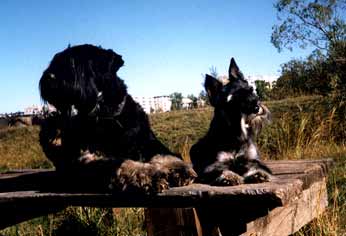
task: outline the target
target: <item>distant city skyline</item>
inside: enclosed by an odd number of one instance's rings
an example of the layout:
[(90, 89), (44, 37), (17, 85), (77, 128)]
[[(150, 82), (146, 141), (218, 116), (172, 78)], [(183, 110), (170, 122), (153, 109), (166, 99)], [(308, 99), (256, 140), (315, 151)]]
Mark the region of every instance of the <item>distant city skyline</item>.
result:
[(127, 84), (129, 93), (134, 96), (169, 95), (175, 92), (180, 92), (185, 96), (192, 94), (197, 96), (202, 89), (203, 75), (209, 73), (210, 67), (215, 67), (220, 75), (227, 72), (230, 58), (234, 57), (243, 73), (248, 75), (274, 76), (279, 74), (280, 65), (294, 58), (300, 58), (310, 54), (309, 50), (296, 49), (292, 52), (286, 51), (280, 53), (270, 44), (271, 28), (277, 21), (275, 9), (273, 8), (274, 0), (266, 1), (245, 0), (239, 1), (184, 0), (168, 1), (150, 0), (144, 1), (84, 0), (75, 1), (61, 0), (57, 2), (40, 0), (33, 1), (5, 0), (0, 2), (0, 19), (3, 23), (0, 29), (0, 50), (2, 54), (0, 58), (0, 113), (17, 111), (41, 102), (38, 89), (38, 81), (43, 71), (48, 65), (54, 54), (65, 49), (69, 44), (74, 45), (88, 43), (112, 49), (123, 56), (125, 64), (118, 74)]

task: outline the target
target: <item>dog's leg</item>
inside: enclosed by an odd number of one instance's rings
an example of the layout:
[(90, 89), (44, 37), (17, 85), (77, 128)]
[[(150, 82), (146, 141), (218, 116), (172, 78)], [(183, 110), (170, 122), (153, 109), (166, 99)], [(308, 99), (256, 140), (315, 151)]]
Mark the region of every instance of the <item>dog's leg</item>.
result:
[(269, 182), (272, 180), (272, 176), (267, 172), (263, 170), (259, 169), (255, 170), (251, 170), (247, 173), (244, 176), (244, 183), (258, 183)]
[(152, 158), (150, 162), (145, 163), (137, 161), (127, 160), (123, 162), (117, 170), (115, 175), (111, 180), (110, 189), (118, 189), (122, 191), (139, 192), (143, 192), (147, 194), (157, 193), (169, 188), (170, 187), (174, 187), (187, 185), (193, 182), (197, 175), (193, 170), (190, 165), (176, 157), (168, 155), (157, 155)]
[(217, 160), (212, 164), (206, 167), (204, 171), (202, 176), (203, 176), (202, 182), (209, 183), (212, 185), (219, 186), (231, 186), (238, 185), (243, 183), (243, 177), (232, 170), (230, 167), (232, 167), (234, 161), (234, 157), (233, 153), (224, 152), (220, 152), (218, 155)]
[[(212, 167), (210, 166), (209, 165), (208, 172), (205, 172), (203, 177), (202, 182), (207, 183), (214, 186), (233, 186), (241, 184), (245, 181), (244, 180), (242, 176), (232, 171), (227, 168), (217, 168), (213, 169), (209, 167)], [(211, 166), (216, 167), (217, 167), (219, 163), (215, 163)]]
[(248, 170), (243, 174), (245, 184), (246, 183), (259, 183), (272, 181), (274, 177), (273, 178), (272, 173), (270, 169), (261, 161), (257, 159), (255, 160), (248, 160), (248, 162), (246, 165), (246, 166)]
[(40, 128), (39, 139), (41, 145), (44, 152), (47, 157), (54, 165), (58, 169), (62, 169), (64, 166), (67, 158), (64, 154), (64, 150), (62, 144), (61, 129), (62, 127), (60, 118), (57, 114), (53, 114), (43, 120)]
[(142, 192), (148, 194), (159, 192), (162, 192), (163, 190), (168, 188), (168, 184), (167, 180), (168, 176), (168, 169), (159, 169), (154, 165), (150, 163), (143, 163), (138, 161), (126, 160), (120, 166), (116, 171), (116, 175), (112, 177), (110, 185), (111, 189), (130, 192)]
[(244, 181), (243, 177), (232, 171), (228, 170), (224, 170), (220, 176), (215, 179), (215, 181), (210, 185), (225, 186), (233, 186), (242, 184)]
[[(236, 154), (236, 157), (230, 165), (230, 169), (241, 175), (244, 179), (244, 183), (257, 183), (268, 182), (272, 180), (272, 173), (269, 167), (259, 159), (258, 152), (253, 144), (252, 150), (246, 146), (241, 151)], [(249, 153), (254, 153), (257, 155), (249, 155)]]
[(176, 157), (171, 155), (156, 155), (151, 159), (150, 163), (154, 165), (155, 166), (157, 170), (163, 169), (168, 171), (168, 179), (167, 179), (170, 187), (173, 187), (184, 186), (192, 183), (197, 176), (196, 172), (193, 170), (191, 165)]

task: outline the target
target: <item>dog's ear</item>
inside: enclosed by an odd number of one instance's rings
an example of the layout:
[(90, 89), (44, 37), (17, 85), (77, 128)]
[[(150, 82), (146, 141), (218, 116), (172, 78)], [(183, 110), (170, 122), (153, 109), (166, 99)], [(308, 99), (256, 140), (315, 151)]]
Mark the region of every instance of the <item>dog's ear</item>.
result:
[(205, 89), (208, 95), (209, 100), (211, 105), (214, 106), (217, 104), (220, 91), (222, 90), (223, 84), (217, 79), (210, 75), (206, 74), (204, 86), (205, 86)]
[(242, 73), (239, 69), (239, 68), (236, 63), (233, 57), (232, 57), (230, 62), (229, 71), (229, 81), (232, 82), (238, 79), (244, 79), (244, 77)]
[(114, 52), (114, 51), (110, 49), (106, 51), (108, 52), (110, 57), (109, 62), (109, 71), (113, 71), (117, 72), (121, 66), (122, 67), (124, 64), (124, 60), (123, 62), (122, 56)]

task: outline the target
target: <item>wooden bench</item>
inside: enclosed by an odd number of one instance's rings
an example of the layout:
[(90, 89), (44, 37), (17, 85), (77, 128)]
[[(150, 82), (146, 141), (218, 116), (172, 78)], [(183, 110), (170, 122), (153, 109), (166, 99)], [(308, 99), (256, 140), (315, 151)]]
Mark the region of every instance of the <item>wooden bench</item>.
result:
[[(321, 214), (328, 205), (327, 197), (326, 178), (332, 160), (299, 160), (297, 161), (267, 161), (268, 166), (272, 169), (276, 179), (271, 183), (249, 184), (230, 187), (217, 187), (199, 184), (194, 184), (189, 186), (174, 188), (154, 196), (143, 196), (120, 193), (112, 194), (105, 192), (101, 192), (96, 188), (92, 188), (92, 183), (88, 180), (85, 187), (73, 180), (60, 176), (53, 170), (27, 170), (7, 172), (0, 175), (0, 229), (4, 228), (41, 215), (59, 211), (69, 206), (111, 207), (115, 208), (124, 207), (146, 207), (147, 228), (149, 236), (166, 235), (202, 235), (202, 230), (205, 224), (212, 222), (218, 223), (220, 222), (228, 228), (223, 235), (290, 235)], [(200, 222), (194, 208), (208, 212), (210, 216), (210, 222)]]

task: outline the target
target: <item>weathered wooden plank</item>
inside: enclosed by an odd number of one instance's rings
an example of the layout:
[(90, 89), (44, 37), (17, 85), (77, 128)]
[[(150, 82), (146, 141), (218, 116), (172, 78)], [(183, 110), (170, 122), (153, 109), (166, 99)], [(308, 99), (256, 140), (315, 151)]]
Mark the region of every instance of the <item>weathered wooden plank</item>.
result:
[(289, 235), (295, 233), (302, 227), (324, 212), (328, 204), (326, 184), (325, 180), (317, 182), (313, 183), (308, 189), (304, 190), (299, 198), (293, 199), (293, 201), (286, 206), (276, 208), (269, 212), (268, 215), (255, 220), (247, 224), (247, 232), (241, 235), (246, 236), (266, 236)]
[[(0, 175), (0, 204), (4, 204), (11, 201), (27, 201), (35, 205), (35, 201), (40, 203), (44, 202), (48, 204), (50, 200), (56, 203), (63, 202), (68, 205), (99, 206), (128, 207), (126, 206), (139, 207), (148, 207), (152, 206), (159, 207), (194, 207), (202, 205), (227, 205), (250, 204), (260, 200), (272, 204), (272, 207), (283, 205), (291, 198), (298, 194), (311, 183), (325, 175), (318, 164), (307, 162), (281, 162), (269, 163), (273, 169), (277, 179), (270, 183), (259, 184), (251, 185), (252, 184), (229, 187), (218, 187), (198, 184), (177, 188), (173, 188), (163, 193), (156, 196), (143, 196), (119, 193), (112, 194), (101, 189), (96, 188), (100, 185), (95, 181), (89, 181), (83, 176), (79, 179), (59, 175), (52, 170), (42, 171), (13, 172)], [(295, 175), (287, 174), (287, 168), (294, 170)], [(301, 182), (295, 180), (303, 180), (303, 186), (301, 186)], [(304, 166), (303, 163), (309, 163)], [(89, 179), (93, 179), (92, 175)], [(82, 185), (86, 182), (86, 186)]]
[[(9, 173), (0, 174), (0, 192), (28, 190), (35, 190), (56, 191), (60, 192), (64, 191), (71, 192), (100, 192), (100, 185), (97, 181), (99, 177), (95, 175), (90, 175), (88, 176), (76, 174), (72, 176), (65, 176), (59, 175), (53, 170), (25, 170), (27, 171), (7, 172)], [(315, 176), (316, 180), (326, 175), (328, 166), (331, 162), (330, 160), (316, 161), (312, 161), (267, 161), (266, 163), (272, 168), (274, 175), (282, 179), (295, 178), (301, 179), (302, 174), (303, 175)]]
[(327, 174), (333, 163), (332, 159), (325, 159), (321, 160), (291, 160), (269, 161), (265, 161), (265, 162), (271, 169), (275, 175), (287, 175), (302, 174), (312, 169), (320, 168), (321, 174), (325, 176)]
[[(240, 205), (255, 206), (259, 200), (266, 208), (271, 209), (275, 207), (284, 205), (292, 197), (300, 193), (302, 185), (300, 180), (294, 180), (284, 181), (279, 180), (275, 183), (267, 184), (247, 185), (231, 187), (215, 187), (197, 184), (189, 186), (177, 188), (173, 188), (155, 196), (148, 196), (144, 195), (119, 193), (115, 194), (104, 192), (57, 192), (53, 192), (54, 188), (60, 189), (53, 181), (50, 187), (45, 185), (37, 186), (32, 186), (33, 183), (23, 181), (20, 185), (15, 184), (14, 191), (0, 192), (0, 220), (0, 228), (4, 228), (13, 224), (44, 214), (51, 213), (68, 206), (118, 207), (169, 207), (171, 210), (174, 206), (178, 208), (187, 207), (210, 206), (230, 207)], [(35, 174), (30, 176), (31, 181), (43, 177), (48, 178), (52, 172)], [(36, 190), (26, 190), (31, 187), (36, 187)], [(0, 189), (3, 189), (1, 184), (2, 180), (0, 182)], [(22, 187), (25, 190), (19, 191)], [(7, 175), (6, 179), (10, 180)], [(66, 189), (71, 189), (71, 186)], [(9, 212), (9, 214), (4, 213)]]
[[(69, 206), (117, 207), (167, 207), (171, 208), (196, 207), (208, 209), (213, 209), (213, 213), (222, 216), (227, 213), (224, 218), (229, 219), (228, 212), (252, 212), (251, 216), (247, 215), (242, 216), (249, 221), (266, 215), (269, 210), (279, 207), (287, 206), (300, 197), (305, 190), (325, 177), (331, 162), (330, 160), (325, 161), (268, 161), (267, 163), (273, 171), (276, 177), (274, 181), (270, 183), (240, 185), (231, 187), (219, 187), (197, 184), (184, 187), (173, 188), (155, 196), (149, 196), (136, 194), (112, 193), (105, 191), (106, 187), (99, 184), (100, 177), (94, 175), (85, 176), (81, 175), (67, 176), (60, 175), (53, 170), (37, 170), (15, 171), (0, 175), (0, 213), (0, 228), (28, 219), (32, 212), (32, 217)], [(4, 214), (10, 210), (11, 214), (3, 222)], [(190, 211), (188, 215), (192, 216)]]
[(45, 204), (56, 204), (80, 206), (88, 206), (103, 207), (107, 206), (114, 207), (191, 207), (211, 205), (229, 206), (243, 204), (251, 205), (256, 204), (257, 201), (261, 201), (269, 207), (273, 207), (285, 205), (289, 199), (298, 195), (302, 190), (302, 185), (301, 181), (293, 179), (284, 180), (279, 179), (274, 182), (270, 183), (241, 185), (232, 187), (220, 187), (198, 184), (194, 184), (189, 186), (174, 188), (152, 196), (136, 194), (116, 193), (103, 192), (99, 193), (61, 192), (56, 192), (40, 190), (30, 190), (7, 192), (0, 192), (0, 205), (15, 203), (20, 204), (40, 205)]
[[(251, 204), (251, 201), (259, 201), (257, 200), (269, 201), (276, 206), (285, 205), (289, 199), (298, 194), (316, 180), (321, 179), (325, 174), (318, 162), (304, 161), (278, 161), (270, 164), (278, 178), (271, 183), (269, 183), (250, 185), (252, 184), (229, 187), (218, 187), (198, 184), (177, 188), (173, 188), (155, 196), (141, 196), (121, 193), (111, 194), (106, 192), (94, 191), (100, 189), (93, 189), (91, 182), (85, 181), (88, 186), (82, 187), (83, 181), (72, 181), (65, 177), (60, 176), (52, 170), (44, 171), (14, 172), (0, 175), (0, 204), (17, 201), (27, 201), (33, 204), (37, 202), (49, 204), (50, 200), (56, 203), (62, 202), (68, 205), (82, 205), (103, 206), (108, 205), (116, 207), (125, 207), (129, 206), (148, 207), (153, 206), (162, 207), (166, 206), (175, 207), (193, 207), (206, 204), (215, 205), (234, 204), (232, 205), (245, 204)], [(288, 174), (287, 169), (293, 169), (294, 174)], [(301, 182), (295, 180), (301, 180), (303, 184), (301, 187)]]
[[(165, 209), (157, 208), (149, 208), (145, 210), (145, 215), (147, 223), (147, 230), (148, 236), (193, 236), (202, 235), (198, 228), (195, 224), (198, 224), (198, 218), (194, 216), (194, 208), (163, 208)], [(161, 220), (166, 219), (168, 220)]]
[[(262, 201), (257, 201), (257, 205), (248, 205), (244, 204), (231, 207), (226, 206), (222, 207), (217, 206), (211, 207), (199, 208), (202, 215), (207, 215), (206, 219), (201, 218), (202, 229), (209, 233), (197, 235), (211, 235), (211, 232), (216, 230), (215, 226), (219, 226), (222, 235), (238, 235), (242, 234), (247, 235), (289, 235), (296, 231), (324, 211), (328, 203), (327, 198), (325, 176), (327, 176), (327, 172), (331, 165), (331, 160), (325, 161), (284, 161), (268, 163), (271, 167), (277, 179), (273, 182), (280, 180), (284, 182), (290, 179), (300, 180), (303, 192), (287, 199), (284, 206), (272, 209), (266, 208), (266, 204), (262, 205)], [(278, 208), (283, 212), (280, 219), (279, 216), (277, 220), (287, 227), (283, 227), (277, 226), (282, 230), (280, 231), (275, 228), (276, 221), (276, 217), (268, 218), (268, 214), (275, 214)], [(252, 222), (258, 223), (257, 218), (262, 219), (263, 229), (254, 227), (250, 228)], [(288, 212), (296, 212), (296, 217), (292, 215), (286, 219), (284, 214)], [(316, 185), (322, 188), (322, 192), (317, 194)], [(320, 211), (316, 211), (313, 209), (319, 209)], [(166, 219), (161, 219), (161, 223)]]

